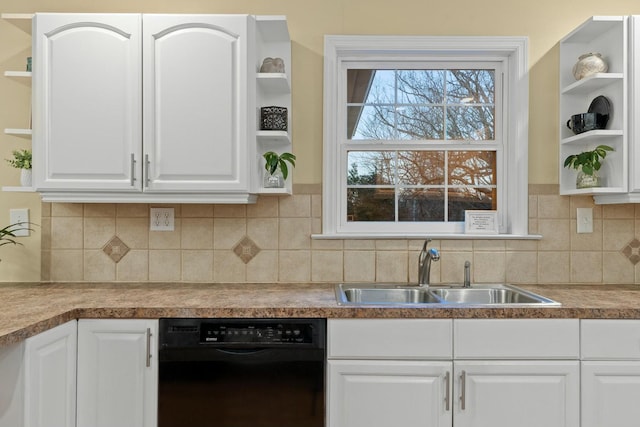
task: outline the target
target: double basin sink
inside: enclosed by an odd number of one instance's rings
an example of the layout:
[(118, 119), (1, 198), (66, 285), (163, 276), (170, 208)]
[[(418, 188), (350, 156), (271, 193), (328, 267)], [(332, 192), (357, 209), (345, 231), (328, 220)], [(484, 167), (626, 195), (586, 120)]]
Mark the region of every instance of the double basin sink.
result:
[(430, 286), (379, 284), (337, 284), (335, 290), (336, 298), (339, 305), (378, 305), (398, 307), (453, 306), (518, 306), (561, 306), (558, 302), (514, 286), (505, 284), (475, 284), (470, 287), (463, 287), (459, 285), (444, 285)]

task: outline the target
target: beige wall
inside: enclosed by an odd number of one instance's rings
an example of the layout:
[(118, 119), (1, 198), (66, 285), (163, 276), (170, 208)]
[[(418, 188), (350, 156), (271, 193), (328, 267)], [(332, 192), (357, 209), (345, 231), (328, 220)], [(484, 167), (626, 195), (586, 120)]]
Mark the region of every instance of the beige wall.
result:
[[(377, 0), (113, 0), (107, 2), (90, 2), (86, 0), (3, 0), (0, 6), (3, 13), (61, 12), (242, 13), (287, 15), (293, 44), (293, 140), (299, 166), (293, 178), (296, 184), (319, 184), (322, 178), (322, 58), (323, 34), (525, 35), (530, 39), (530, 95), (529, 184), (558, 184), (557, 139), (558, 115), (558, 40), (591, 15), (640, 14), (638, 0), (582, 1), (578, 9), (574, 3), (545, 0), (534, 2), (499, 0), (444, 2), (418, 2), (414, 0), (397, 0), (392, 2)], [(40, 275), (39, 248), (44, 237), (43, 230), (24, 240), (25, 247), (0, 247), (0, 281), (19, 280), (37, 280)], [(29, 86), (0, 76), (0, 129), (25, 126), (29, 113)], [(30, 38), (10, 24), (0, 21), (0, 71), (21, 68), (29, 51)], [(12, 207), (29, 207), (35, 222), (41, 222), (38, 195), (20, 195), (13, 193), (0, 193), (0, 225), (8, 223), (8, 209)], [(30, 141), (1, 134), (0, 139), (0, 156), (7, 159), (12, 149), (26, 147)], [(0, 185), (18, 185), (18, 172), (0, 163)]]

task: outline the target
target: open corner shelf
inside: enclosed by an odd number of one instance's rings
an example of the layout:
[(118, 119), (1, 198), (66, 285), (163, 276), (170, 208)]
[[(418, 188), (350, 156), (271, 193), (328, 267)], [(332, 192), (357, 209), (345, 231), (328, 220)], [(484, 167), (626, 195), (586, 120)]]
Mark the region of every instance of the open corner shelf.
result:
[(32, 129), (9, 128), (5, 128), (4, 131), (5, 134), (23, 137), (31, 137), (32, 135)]
[(27, 13), (0, 13), (0, 18), (9, 22), (19, 28), (26, 33), (31, 34), (32, 32), (32, 19), (35, 14)]
[(562, 90), (562, 94), (587, 94), (603, 88), (617, 82), (622, 81), (624, 77), (623, 73), (597, 73), (595, 74), (575, 82), (566, 87)]
[(35, 190), (33, 187), (15, 186), (3, 186), (2, 189), (3, 192), (26, 192), (24, 193), (31, 192), (35, 192)]
[(286, 188), (260, 188), (258, 194), (268, 196), (274, 196), (291, 195), (292, 191), (288, 188), (284, 187)]

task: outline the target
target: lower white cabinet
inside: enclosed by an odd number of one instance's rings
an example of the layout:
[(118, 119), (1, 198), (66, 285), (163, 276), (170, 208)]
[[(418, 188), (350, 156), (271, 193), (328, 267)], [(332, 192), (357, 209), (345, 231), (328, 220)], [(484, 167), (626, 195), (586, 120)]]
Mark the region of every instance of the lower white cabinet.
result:
[(636, 427), (640, 418), (640, 348), (640, 320), (598, 320), (582, 320), (581, 330), (582, 380), (581, 386), (582, 408), (582, 427), (614, 426), (619, 427)]
[(5, 347), (0, 347), (0, 427), (75, 427), (76, 379), (76, 343), (77, 321), (73, 320), (31, 337), (22, 342)]
[(391, 426), (414, 427), (451, 427), (452, 420), (451, 401), (451, 362), (348, 360), (330, 360), (328, 364), (329, 392), (328, 407), (328, 427), (387, 427)]
[(110, 319), (99, 320), (91, 319), (80, 319), (78, 323), (78, 371), (77, 394), (77, 427), (155, 427), (157, 423), (157, 389), (158, 371), (156, 338), (158, 321), (143, 319), (138, 320)]
[(452, 321), (447, 319), (328, 319), (328, 371), (327, 426), (334, 427), (452, 427)]
[(454, 416), (454, 427), (464, 427), (490, 426), (495, 427), (579, 427), (579, 395), (580, 369), (578, 361), (502, 361), (475, 361), (455, 362), (455, 374), (456, 402)]
[(417, 427), (508, 427), (580, 427), (579, 320), (497, 320), (473, 319), (467, 320), (421, 319), (328, 319), (328, 427), (386, 427), (390, 426)]
[(628, 427), (637, 427), (640, 416), (640, 362), (627, 361), (629, 362), (582, 362), (582, 427), (598, 427), (605, 426)]
[(579, 335), (580, 325), (578, 319), (454, 319), (454, 360), (456, 404), (453, 416), (455, 427), (501, 426), (536, 427), (580, 427), (580, 346)]
[(73, 320), (27, 339), (25, 345), (25, 427), (75, 427), (76, 421), (76, 365), (77, 321)]

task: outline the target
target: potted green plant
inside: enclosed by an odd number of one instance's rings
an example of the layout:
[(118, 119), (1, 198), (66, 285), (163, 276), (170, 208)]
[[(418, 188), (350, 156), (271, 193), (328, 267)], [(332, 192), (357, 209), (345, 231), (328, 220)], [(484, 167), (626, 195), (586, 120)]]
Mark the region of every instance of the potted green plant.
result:
[(606, 156), (608, 151), (615, 151), (612, 147), (605, 145), (598, 145), (595, 149), (577, 154), (569, 155), (564, 162), (564, 167), (572, 168), (578, 170), (576, 185), (578, 189), (585, 188), (600, 187), (600, 177), (598, 173), (602, 165), (602, 161)]
[(21, 174), (20, 181), (22, 186), (29, 187), (32, 185), (32, 154), (31, 150), (25, 149), (20, 150), (13, 150), (13, 159), (6, 159), (8, 163), (12, 166), (21, 170)]
[(21, 244), (15, 240), (16, 236), (16, 232), (24, 230), (32, 231), (33, 230), (27, 226), (30, 224), (23, 222), (20, 222), (12, 224), (0, 229), (0, 247), (8, 244), (12, 244), (16, 245)]
[(264, 188), (283, 188), (285, 180), (287, 179), (289, 172), (287, 163), (289, 163), (291, 167), (295, 167), (296, 156), (294, 154), (287, 152), (280, 154), (272, 151), (268, 151), (263, 154), (265, 161), (265, 165)]

